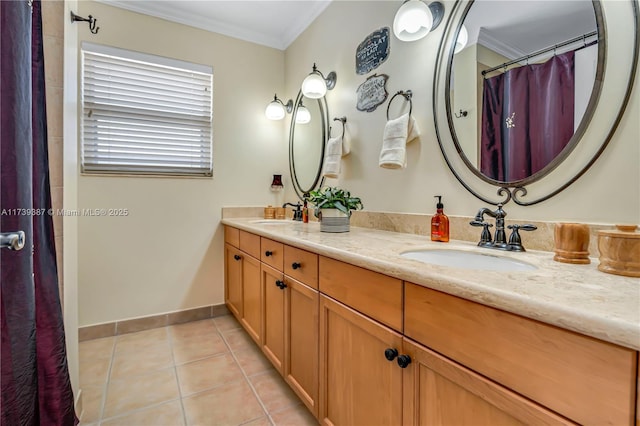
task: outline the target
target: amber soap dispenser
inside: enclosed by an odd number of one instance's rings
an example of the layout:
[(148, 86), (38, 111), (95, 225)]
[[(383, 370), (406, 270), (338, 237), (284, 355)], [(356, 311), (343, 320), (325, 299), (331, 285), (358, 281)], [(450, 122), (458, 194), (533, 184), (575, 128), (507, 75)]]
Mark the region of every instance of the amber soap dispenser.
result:
[(434, 196), (434, 198), (438, 198), (437, 209), (436, 214), (432, 217), (431, 222), (431, 240), (434, 241), (445, 242), (449, 242), (449, 221), (448, 217), (444, 214), (443, 209), (443, 205), (441, 201), (442, 196)]

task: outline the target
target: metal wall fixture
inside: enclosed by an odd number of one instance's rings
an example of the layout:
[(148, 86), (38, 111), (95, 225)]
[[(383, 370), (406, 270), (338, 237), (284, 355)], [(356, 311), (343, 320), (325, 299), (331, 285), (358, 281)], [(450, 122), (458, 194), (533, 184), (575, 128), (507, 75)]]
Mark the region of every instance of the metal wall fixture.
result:
[(72, 23), (77, 22), (87, 22), (89, 26), (90, 32), (93, 34), (97, 34), (100, 28), (101, 27), (96, 27), (97, 18), (93, 18), (92, 15), (88, 15), (88, 19), (75, 14), (72, 10), (70, 13), (71, 21)]
[(454, 113), (455, 117), (458, 118), (462, 118), (467, 117), (469, 111), (460, 109), (459, 113)]
[(396, 97), (400, 96), (404, 97), (407, 102), (409, 102), (409, 115), (411, 115), (412, 111), (412, 97), (413, 95), (411, 90), (407, 90), (405, 91), (399, 90), (401, 91), (396, 92), (393, 96), (389, 101), (387, 108), (386, 117), (387, 115), (387, 120), (390, 120), (389, 111), (391, 104)]
[(293, 109), (293, 102), (290, 98), (285, 105), (277, 96), (277, 94), (274, 94), (274, 99), (267, 106), (265, 110), (265, 115), (268, 119), (273, 120), (279, 120), (283, 119), (286, 113), (291, 113)]
[[(346, 115), (341, 117), (335, 117), (334, 116), (333, 121), (338, 121), (342, 123), (342, 131), (341, 138), (343, 138), (344, 140), (345, 135), (345, 131), (347, 119)], [(329, 130), (329, 137), (331, 137), (331, 127)]]
[(314, 62), (312, 71), (304, 80), (301, 87), (303, 95), (307, 97), (307, 98), (316, 99), (322, 98), (326, 94), (327, 90), (332, 90), (335, 86), (337, 78), (336, 72), (332, 71), (326, 77), (317, 68), (316, 64)]
[(428, 5), (421, 0), (406, 0), (396, 13), (393, 24), (393, 31), (395, 35), (399, 40), (408, 42), (418, 40), (424, 37), (439, 25), (444, 15), (444, 6), (440, 1), (433, 2)]

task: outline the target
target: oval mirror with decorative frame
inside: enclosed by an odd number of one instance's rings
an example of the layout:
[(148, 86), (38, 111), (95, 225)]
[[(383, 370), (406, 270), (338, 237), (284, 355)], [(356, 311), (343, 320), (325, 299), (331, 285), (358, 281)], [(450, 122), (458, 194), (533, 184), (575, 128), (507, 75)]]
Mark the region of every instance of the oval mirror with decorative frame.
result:
[[(289, 164), (291, 177), (294, 189), (299, 198), (303, 199), (305, 194), (323, 185), (324, 179), (321, 175), (329, 124), (327, 104), (325, 98), (313, 99), (305, 97), (299, 90), (292, 113), (289, 137)], [(308, 120), (304, 117), (306, 114), (305, 110), (309, 112)]]
[[(585, 173), (605, 149), (614, 133), (628, 103), (636, 71), (638, 58), (638, 6), (634, 0), (610, 2), (586, 0), (529, 1), (464, 0), (456, 2), (449, 16), (439, 49), (434, 80), (434, 115), (439, 145), (449, 168), (464, 187), (479, 199), (491, 204), (506, 203), (512, 200), (519, 205), (533, 205), (558, 194)], [(455, 43), (463, 25), (469, 36), (466, 48), (455, 52)]]

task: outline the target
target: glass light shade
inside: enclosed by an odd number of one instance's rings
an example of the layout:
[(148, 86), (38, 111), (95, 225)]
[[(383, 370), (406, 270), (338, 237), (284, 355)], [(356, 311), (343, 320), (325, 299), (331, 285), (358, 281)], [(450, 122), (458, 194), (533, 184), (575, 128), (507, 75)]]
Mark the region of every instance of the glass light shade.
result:
[(309, 111), (305, 106), (301, 105), (300, 105), (297, 110), (296, 115), (296, 123), (301, 124), (305, 124), (310, 122), (311, 120), (311, 115)]
[(433, 23), (433, 16), (428, 6), (420, 0), (407, 0), (400, 8), (397, 12), (394, 19), (393, 28), (394, 33), (397, 38), (402, 41), (413, 41), (421, 39), (428, 34), (432, 27)]
[(311, 72), (304, 80), (301, 87), (302, 93), (307, 97), (313, 99), (317, 99), (321, 98), (325, 95), (327, 91), (327, 87), (325, 79), (317, 72)]
[(267, 106), (265, 111), (265, 115), (268, 119), (273, 120), (280, 120), (284, 118), (285, 114), (285, 110), (283, 104), (276, 100), (272, 100)]
[(464, 49), (468, 41), (468, 32), (465, 26), (463, 24), (462, 26), (455, 43), (454, 53), (458, 53)]

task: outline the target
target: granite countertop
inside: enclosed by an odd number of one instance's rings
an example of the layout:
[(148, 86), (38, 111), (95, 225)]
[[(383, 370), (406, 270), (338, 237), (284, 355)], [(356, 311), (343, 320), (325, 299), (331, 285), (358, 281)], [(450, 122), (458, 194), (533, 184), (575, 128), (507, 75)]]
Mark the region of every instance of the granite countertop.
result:
[[(453, 240), (448, 243), (431, 242), (426, 236), (354, 227), (347, 233), (334, 234), (320, 232), (320, 223), (278, 222), (265, 223), (261, 218), (230, 218), (221, 220), (224, 224), (322, 255), (480, 303), (640, 351), (640, 279), (607, 274), (597, 270), (598, 259), (593, 259), (590, 265), (572, 265), (553, 261), (553, 252), (529, 251), (523, 253), (513, 253), (479, 248), (473, 243)], [(535, 265), (538, 269), (533, 271), (503, 272), (465, 269), (427, 264), (400, 256), (404, 251), (435, 248), (458, 249), (517, 259)]]

